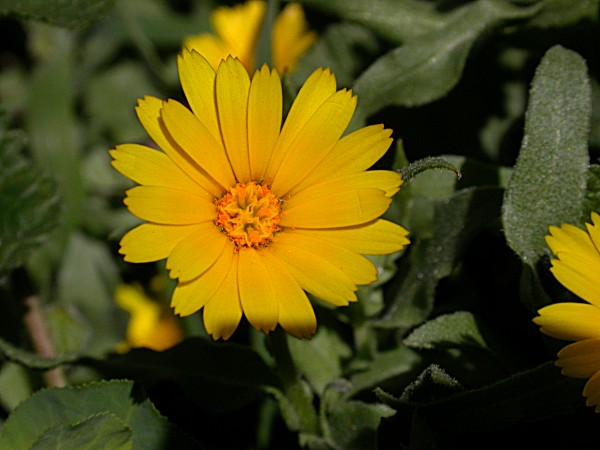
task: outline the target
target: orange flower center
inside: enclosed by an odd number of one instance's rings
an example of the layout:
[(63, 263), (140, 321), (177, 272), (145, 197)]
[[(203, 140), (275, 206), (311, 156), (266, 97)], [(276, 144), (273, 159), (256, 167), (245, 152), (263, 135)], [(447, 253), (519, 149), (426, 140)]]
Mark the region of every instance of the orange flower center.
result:
[(255, 248), (267, 246), (272, 240), (273, 235), (281, 229), (279, 225), (281, 208), (281, 201), (264, 185), (253, 182), (243, 184), (239, 183), (221, 198), (216, 200), (217, 216), (214, 223), (235, 243), (237, 251), (241, 248)]

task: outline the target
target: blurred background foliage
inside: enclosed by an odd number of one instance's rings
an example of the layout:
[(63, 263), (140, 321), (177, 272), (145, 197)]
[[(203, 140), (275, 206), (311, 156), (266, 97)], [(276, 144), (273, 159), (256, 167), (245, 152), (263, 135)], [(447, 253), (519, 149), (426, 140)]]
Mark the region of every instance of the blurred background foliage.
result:
[[(131, 185), (111, 168), (108, 150), (123, 141), (150, 144), (133, 111), (137, 99), (147, 95), (183, 100), (176, 70), (176, 57), (185, 36), (210, 31), (209, 12), (225, 2), (202, 0), (0, 0), (0, 353), (1, 448), (81, 448), (93, 441), (100, 448), (295, 448), (328, 449), (405, 448), (424, 449), (523, 444), (549, 448), (575, 448), (597, 442), (598, 416), (583, 405), (582, 382), (561, 376), (552, 363), (560, 342), (544, 338), (530, 320), (540, 306), (572, 297), (549, 274), (549, 253), (543, 241), (548, 226), (567, 222), (581, 225), (600, 205), (600, 117), (598, 0), (301, 0), (311, 27), (320, 39), (283, 83), (288, 105), (304, 80), (317, 66), (331, 67), (341, 87), (351, 87), (360, 101), (351, 128), (379, 122), (394, 130), (395, 145), (377, 166), (406, 171), (408, 164), (436, 155), (461, 171), (425, 170), (407, 181), (386, 216), (410, 230), (412, 243), (404, 254), (373, 258), (381, 273), (378, 283), (359, 289), (360, 302), (336, 311), (316, 301), (319, 329), (312, 341), (267, 337), (244, 325), (227, 344), (208, 340), (198, 314), (180, 321), (187, 340), (164, 353), (140, 348), (119, 355), (116, 351), (126, 335), (128, 316), (113, 300), (117, 285), (137, 283), (156, 301), (167, 305), (173, 285), (162, 264), (129, 265), (117, 253), (119, 237), (138, 222), (122, 205), (123, 191)], [(264, 38), (258, 53), (269, 60)]]

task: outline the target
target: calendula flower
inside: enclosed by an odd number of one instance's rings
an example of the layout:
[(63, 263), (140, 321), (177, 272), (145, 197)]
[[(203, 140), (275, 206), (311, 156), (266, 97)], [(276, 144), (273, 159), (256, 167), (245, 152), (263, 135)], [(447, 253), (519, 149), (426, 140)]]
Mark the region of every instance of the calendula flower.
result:
[(570, 377), (588, 379), (583, 392), (588, 406), (595, 406), (595, 411), (600, 413), (600, 284), (598, 274), (600, 274), (600, 215), (592, 213), (592, 224), (586, 224), (587, 232), (573, 225), (563, 224), (559, 227), (549, 227), (550, 235), (546, 237), (547, 243), (557, 258), (552, 261), (551, 271), (560, 283), (587, 303), (566, 302), (549, 305), (539, 310), (539, 316), (534, 318), (534, 322), (541, 326), (541, 332), (556, 338), (575, 342), (564, 347), (558, 354), (556, 365), (562, 368), (562, 373)]
[(295, 337), (309, 337), (316, 331), (315, 313), (304, 291), (338, 307), (356, 301), (356, 287), (376, 281), (377, 269), (363, 254), (385, 254), (398, 251), (408, 243), (404, 228), (379, 218), (387, 209), (403, 181), (398, 173), (383, 170), (365, 171), (385, 153), (391, 143), (391, 132), (380, 125), (366, 127), (342, 137), (354, 113), (357, 99), (346, 89), (336, 91), (335, 76), (327, 69), (317, 69), (302, 86), (282, 127), (282, 91), (279, 73), (264, 66), (251, 79), (239, 60), (230, 58), (220, 64), (217, 73), (198, 52), (184, 50), (178, 60), (180, 80), (191, 110), (174, 100), (163, 101), (150, 97), (140, 100), (136, 109), (140, 121), (161, 151), (135, 144), (121, 145), (111, 152), (114, 168), (141, 185), (128, 191), (125, 203), (133, 214), (148, 222), (125, 234), (120, 250), (126, 261), (142, 263), (166, 258), (170, 276), (179, 280), (171, 301), (176, 313), (185, 316), (203, 308), (204, 327), (214, 339), (231, 337), (243, 314), (256, 329), (269, 333), (278, 323)]
[[(223, 6), (216, 9), (211, 15), (211, 22), (215, 35), (207, 33), (188, 37), (184, 41), (184, 47), (190, 50), (196, 50), (204, 56), (216, 71), (220, 62), (230, 55), (239, 59), (250, 72), (255, 68), (256, 52), (259, 35), (266, 11), (266, 2), (261, 0), (251, 0), (245, 3), (230, 7)], [(281, 12), (274, 21), (271, 38), (273, 66), (281, 73), (294, 70), (299, 59), (316, 41), (316, 33), (309, 30), (302, 7), (298, 4), (290, 3)]]
[(183, 340), (184, 336), (180, 325), (175, 317), (146, 295), (141, 287), (136, 285), (119, 285), (115, 292), (115, 299), (118, 306), (131, 314), (126, 331), (126, 341), (119, 346), (118, 351), (126, 351), (131, 348), (144, 347), (158, 351), (165, 350), (175, 345)]

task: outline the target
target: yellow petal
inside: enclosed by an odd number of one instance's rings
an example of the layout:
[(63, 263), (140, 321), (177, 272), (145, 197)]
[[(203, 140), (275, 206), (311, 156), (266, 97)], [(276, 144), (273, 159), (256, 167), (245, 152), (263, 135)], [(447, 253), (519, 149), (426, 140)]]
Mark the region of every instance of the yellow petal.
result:
[(225, 7), (217, 8), (211, 15), (211, 22), (214, 29), (218, 36), (222, 38), (233, 50), (232, 56), (239, 58), (248, 70), (254, 69), (255, 51), (261, 26), (265, 15), (266, 5), (265, 1), (251, 0), (231, 8)]
[(589, 236), (584, 230), (569, 224), (562, 224), (560, 228), (554, 226), (548, 227), (551, 235), (546, 237), (546, 242), (554, 254), (565, 251), (582, 255), (597, 256), (598, 254)]
[(558, 359), (555, 364), (563, 369), (561, 373), (567, 376), (578, 378), (589, 378), (596, 372), (600, 371), (600, 337), (593, 339), (585, 339), (565, 346), (558, 354)]
[(185, 190), (204, 197), (208, 200), (214, 197), (208, 192), (203, 189), (176, 166), (170, 158), (164, 153), (145, 146), (134, 144), (125, 144), (119, 145), (113, 150), (108, 153), (113, 157), (112, 166), (122, 174), (137, 183), (144, 185), (158, 186), (175, 188)]
[(586, 398), (587, 396), (586, 403), (587, 406), (595, 406), (595, 411), (596, 413), (600, 412), (600, 372), (597, 372), (589, 379), (584, 388), (583, 394)]
[(199, 225), (195, 231), (184, 238), (174, 247), (167, 261), (166, 267), (170, 272), (170, 278), (178, 278), (180, 282), (190, 281), (208, 270), (221, 255), (225, 249), (228, 238), (222, 234), (213, 222), (206, 222)]
[(384, 129), (383, 125), (372, 125), (353, 132), (339, 140), (327, 155), (323, 161), (297, 185), (290, 192), (290, 197), (307, 187), (330, 178), (345, 175), (359, 173), (369, 168), (384, 155), (393, 141), (390, 137), (392, 130)]
[(216, 141), (220, 142), (221, 138), (214, 97), (215, 93), (215, 71), (208, 62), (206, 56), (194, 51), (190, 51), (184, 50), (178, 57), (178, 64), (179, 76), (183, 90), (193, 113), (202, 123), (211, 134)]
[(265, 178), (266, 184), (271, 184), (275, 175), (285, 155), (284, 150), (288, 148), (290, 143), (294, 141), (305, 124), (316, 111), (336, 90), (336, 83), (335, 76), (327, 69), (319, 68), (312, 73), (303, 85), (295, 99), (290, 109), (268, 166)]
[(296, 280), (286, 268), (268, 251), (264, 253), (265, 264), (270, 273), (273, 284), (279, 303), (279, 322), (284, 330), (297, 338), (301, 339), (305, 338), (310, 339), (316, 330), (316, 317), (313, 308), (304, 292)]
[(228, 157), (238, 182), (245, 183), (251, 181), (248, 153), (247, 132), (247, 111), (250, 82), (247, 72), (239, 60), (229, 58), (219, 66), (216, 77), (216, 99), (221, 132)]
[(282, 117), (282, 96), (281, 83), (276, 70), (270, 71), (266, 65), (256, 72), (252, 80), (249, 93), (248, 108), (248, 146), (251, 175), (252, 179), (256, 181), (262, 180), (279, 135)]
[(342, 90), (337, 92), (325, 101), (314, 113), (301, 129), (297, 137), (286, 145), (282, 145), (278, 150), (285, 154), (280, 166), (275, 175), (272, 185), (272, 189), (278, 196), (283, 197), (315, 168), (319, 165), (342, 135), (349, 123), (356, 107), (356, 97), (352, 95), (351, 91)]
[(296, 3), (289, 3), (278, 15), (274, 21), (272, 35), (272, 48), (274, 65), (280, 74), (285, 71), (293, 71), (300, 57), (315, 43), (317, 36), (315, 32), (309, 31), (302, 7)]
[(333, 245), (344, 247), (356, 253), (372, 255), (383, 255), (393, 253), (400, 250), (411, 242), (407, 238), (408, 232), (402, 227), (394, 223), (380, 219), (365, 225), (361, 225), (353, 227), (328, 229), (321, 230), (319, 229), (313, 230), (305, 229), (296, 231), (308, 236), (329, 242)]
[(239, 251), (238, 257), (239, 261), (238, 268), (239, 296), (244, 314), (252, 326), (261, 331), (266, 332), (274, 330), (278, 322), (279, 310), (279, 304), (274, 286), (265, 263), (264, 258), (265, 251), (257, 251), (253, 249)]
[(539, 316), (532, 320), (541, 327), (541, 331), (546, 334), (559, 339), (570, 340), (579, 340), (600, 337), (600, 329), (598, 325), (600, 322), (600, 309), (590, 304), (576, 303), (564, 302), (566, 303), (558, 303), (547, 306), (538, 311)]
[(164, 104), (161, 100), (147, 96), (142, 100), (138, 100), (138, 105), (136, 108), (136, 112), (140, 121), (152, 139), (169, 157), (179, 168), (198, 184), (213, 195), (218, 197), (221, 193), (220, 188), (212, 179), (206, 177), (202, 169), (198, 167), (185, 151), (179, 147), (168, 133), (161, 117), (161, 110)]
[(176, 226), (155, 224), (143, 224), (127, 232), (121, 241), (119, 253), (124, 254), (124, 260), (128, 262), (139, 263), (158, 261), (167, 257), (175, 246), (187, 236), (198, 228), (198, 225), (180, 225)]
[(283, 245), (297, 247), (305, 251), (312, 253), (315, 257), (327, 261), (329, 264), (345, 274), (354, 284), (361, 285), (369, 284), (377, 279), (377, 269), (367, 258), (348, 249), (343, 246), (339, 246), (333, 245), (326, 241), (304, 234), (302, 230), (287, 230), (279, 235), (277, 245)]
[(222, 190), (221, 195), (229, 187), (235, 184), (235, 179), (223, 147), (220, 141), (216, 141), (207, 129), (189, 110), (175, 100), (170, 100), (162, 105), (161, 116), (170, 134), (178, 145), (192, 158), (199, 168), (205, 172), (206, 177), (215, 180)]
[(124, 201), (131, 213), (144, 220), (167, 225), (188, 225), (213, 220), (216, 216), (216, 210), (215, 205), (204, 198), (182, 190), (152, 186), (139, 186), (126, 191), (127, 197)]
[(298, 282), (303, 289), (324, 301), (337, 306), (345, 306), (349, 303), (357, 300), (355, 293), (357, 289), (348, 276), (325, 260), (317, 257), (312, 253), (299, 247), (289, 245), (281, 241), (281, 233), (275, 237), (268, 251), (285, 267)]
[(220, 38), (207, 33), (204, 33), (199, 35), (190, 36), (185, 39), (183, 43), (184, 48), (190, 51), (195, 51), (207, 60), (213, 70), (216, 71), (221, 61), (230, 55), (237, 56), (236, 51), (227, 43)]
[(283, 204), (280, 224), (285, 227), (300, 228), (327, 228), (344, 227), (367, 223), (381, 216), (388, 208), (391, 202), (390, 198), (386, 197), (384, 191), (370, 188), (343, 192), (326, 193), (321, 197), (299, 202), (295, 202), (293, 198)]
[(334, 193), (349, 192), (355, 190), (372, 189), (376, 189), (384, 191), (386, 196), (391, 197), (398, 191), (402, 181), (400, 174), (391, 171), (383, 170), (371, 171), (337, 177), (312, 185), (290, 197), (285, 206), (290, 209), (301, 203), (314, 200)]
[(551, 271), (559, 282), (572, 292), (583, 299), (600, 307), (600, 284), (597, 277), (600, 272), (600, 258), (594, 259), (590, 259), (582, 255), (564, 252), (559, 252), (558, 257), (559, 259), (551, 261), (552, 265)]
[(214, 296), (204, 307), (203, 318), (206, 331), (215, 340), (222, 338), (226, 340), (231, 336), (237, 327), (242, 317), (242, 310), (238, 287), (238, 256), (236, 253), (232, 258), (228, 272), (225, 279)]
[(176, 314), (183, 316), (191, 315), (207, 304), (213, 298), (224, 282), (225, 278), (229, 275), (232, 270), (234, 247), (233, 243), (227, 240), (226, 246), (221, 255), (209, 269), (199, 277), (191, 281), (178, 283), (172, 296), (171, 305), (174, 309)]

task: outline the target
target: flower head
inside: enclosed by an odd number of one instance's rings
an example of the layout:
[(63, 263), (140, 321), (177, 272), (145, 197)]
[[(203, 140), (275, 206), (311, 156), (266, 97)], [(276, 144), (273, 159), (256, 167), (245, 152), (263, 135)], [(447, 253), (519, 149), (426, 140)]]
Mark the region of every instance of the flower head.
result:
[[(260, 31), (266, 13), (266, 2), (261, 0), (250, 0), (245, 3), (230, 7), (222, 6), (216, 9), (211, 15), (211, 21), (215, 34), (206, 33), (189, 37), (184, 40), (184, 47), (190, 50), (196, 50), (204, 56), (216, 71), (220, 62), (230, 55), (239, 58), (248, 71), (252, 71), (255, 65), (257, 45)], [(299, 58), (316, 42), (316, 33), (309, 30), (302, 8), (299, 4), (290, 3), (281, 12), (274, 21), (271, 39), (273, 66), (281, 73), (294, 70)]]
[(171, 277), (179, 279), (171, 303), (178, 315), (189, 315), (203, 308), (204, 327), (215, 339), (231, 337), (243, 314), (254, 327), (268, 333), (279, 324), (295, 337), (310, 337), (316, 330), (316, 318), (305, 291), (337, 307), (355, 301), (357, 286), (376, 281), (377, 269), (363, 254), (385, 254), (397, 251), (409, 243), (404, 228), (379, 218), (387, 209), (403, 181), (398, 173), (382, 170), (366, 171), (391, 146), (390, 130), (375, 124), (342, 137), (355, 111), (356, 99), (347, 89), (336, 91), (335, 77), (329, 70), (317, 69), (302, 86), (282, 127), (282, 89), (278, 72), (265, 66), (251, 78), (240, 61), (231, 57), (221, 63), (216, 73), (200, 53), (184, 50), (178, 59), (180, 79), (192, 111), (176, 101), (145, 97), (135, 109), (143, 126), (162, 151), (135, 144), (119, 145), (112, 152), (114, 168), (141, 185), (127, 191), (126, 205), (132, 213), (147, 222), (124, 235), (120, 250), (126, 261), (142, 263), (166, 258)]
[(118, 306), (131, 314), (126, 331), (126, 341), (120, 345), (119, 350), (124, 352), (130, 348), (144, 347), (159, 351), (165, 350), (175, 345), (183, 340), (183, 332), (180, 325), (175, 317), (146, 295), (141, 287), (136, 285), (119, 285), (115, 292), (115, 299)]
[(552, 260), (552, 272), (559, 282), (587, 303), (566, 302), (549, 305), (539, 310), (534, 322), (541, 326), (542, 332), (553, 337), (576, 342), (568, 345), (559, 352), (556, 364), (561, 368), (564, 375), (577, 378), (589, 379), (585, 386), (583, 394), (587, 398), (586, 405), (595, 407), (596, 412), (600, 412), (600, 284), (598, 276), (600, 272), (600, 215), (592, 213), (592, 224), (586, 224), (587, 232), (572, 225), (563, 224), (559, 227), (549, 227), (550, 235), (545, 238), (557, 259)]

